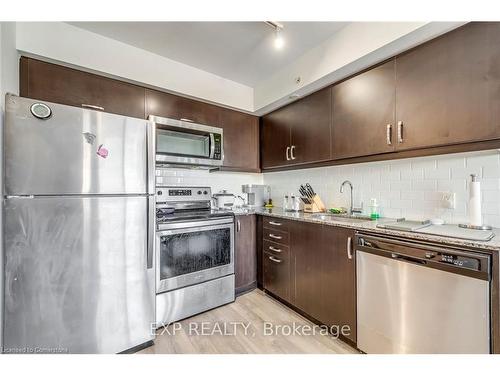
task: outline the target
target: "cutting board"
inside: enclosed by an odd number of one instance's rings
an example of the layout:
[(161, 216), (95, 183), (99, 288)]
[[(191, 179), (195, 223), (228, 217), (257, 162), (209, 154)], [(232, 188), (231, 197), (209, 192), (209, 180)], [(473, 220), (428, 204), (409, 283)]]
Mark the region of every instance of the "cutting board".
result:
[(494, 232), (487, 230), (488, 231), (469, 229), (465, 228), (461, 228), (456, 225), (431, 225), (427, 227), (414, 230), (414, 232), (422, 233), (441, 236), (448, 237), (470, 240), (477, 241), (488, 241), (494, 237)]

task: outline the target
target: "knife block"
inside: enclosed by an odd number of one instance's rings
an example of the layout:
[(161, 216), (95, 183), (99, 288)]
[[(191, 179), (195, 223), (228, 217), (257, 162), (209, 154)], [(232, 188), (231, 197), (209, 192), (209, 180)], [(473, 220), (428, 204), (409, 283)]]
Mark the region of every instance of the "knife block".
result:
[(312, 199), (312, 203), (310, 204), (304, 204), (304, 212), (309, 213), (317, 213), (326, 212), (326, 208), (322, 201), (320, 197), (316, 194)]

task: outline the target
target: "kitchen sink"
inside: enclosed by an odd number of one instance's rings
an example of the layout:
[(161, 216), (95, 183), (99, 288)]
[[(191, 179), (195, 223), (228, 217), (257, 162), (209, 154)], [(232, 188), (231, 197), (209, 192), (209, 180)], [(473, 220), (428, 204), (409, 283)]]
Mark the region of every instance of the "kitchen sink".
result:
[(359, 215), (337, 214), (321, 213), (314, 213), (316, 214), (311, 214), (311, 218), (320, 220), (325, 221), (350, 221), (354, 220), (367, 221), (371, 221), (371, 218), (369, 216)]

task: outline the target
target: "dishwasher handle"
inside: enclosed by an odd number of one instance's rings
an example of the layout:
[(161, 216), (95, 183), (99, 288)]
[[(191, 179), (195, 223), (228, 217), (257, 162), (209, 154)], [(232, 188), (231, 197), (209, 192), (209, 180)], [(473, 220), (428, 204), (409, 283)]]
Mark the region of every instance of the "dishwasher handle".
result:
[(413, 258), (411, 257), (395, 253), (391, 253), (391, 257), (392, 259), (405, 261), (411, 263), (419, 264), (422, 265), (426, 265), (427, 262), (425, 260)]

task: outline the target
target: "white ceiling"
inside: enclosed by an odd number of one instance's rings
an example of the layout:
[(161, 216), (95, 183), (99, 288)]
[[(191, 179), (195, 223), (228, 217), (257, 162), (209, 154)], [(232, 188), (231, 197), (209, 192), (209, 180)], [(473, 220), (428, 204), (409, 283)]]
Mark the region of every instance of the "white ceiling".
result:
[(275, 49), (273, 44), (274, 38), (273, 28), (262, 22), (73, 22), (70, 24), (84, 29), (157, 54), (243, 84), (253, 87), (293, 61), (306, 52), (327, 39), (348, 23), (342, 22), (284, 22), (283, 37), (286, 43), (282, 50)]

